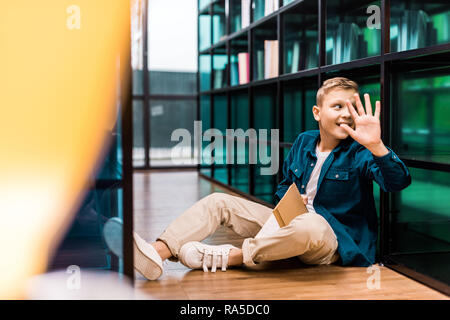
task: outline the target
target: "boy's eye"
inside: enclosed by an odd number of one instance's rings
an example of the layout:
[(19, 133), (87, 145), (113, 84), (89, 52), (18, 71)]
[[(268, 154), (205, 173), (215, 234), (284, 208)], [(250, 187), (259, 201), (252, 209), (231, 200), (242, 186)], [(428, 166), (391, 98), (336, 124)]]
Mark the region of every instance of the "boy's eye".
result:
[(339, 108), (343, 107), (339, 104), (337, 105), (335, 105), (334, 108)]

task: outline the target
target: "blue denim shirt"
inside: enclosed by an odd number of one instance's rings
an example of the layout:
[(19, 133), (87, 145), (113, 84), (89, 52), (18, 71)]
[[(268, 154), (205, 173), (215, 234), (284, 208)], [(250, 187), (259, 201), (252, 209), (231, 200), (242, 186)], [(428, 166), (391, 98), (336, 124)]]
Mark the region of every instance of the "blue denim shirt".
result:
[[(319, 177), (316, 195), (313, 202), (313, 206), (316, 212), (324, 217), (335, 232), (338, 242), (338, 251), (342, 265), (368, 266), (374, 263), (378, 233), (378, 222), (373, 194), (373, 180), (375, 180), (385, 192), (395, 192), (406, 188), (411, 182), (411, 177), (406, 166), (389, 147), (389, 153), (381, 157), (376, 157), (366, 148), (349, 136), (330, 152), (323, 165)], [(317, 160), (315, 149), (320, 137), (320, 130), (312, 130), (301, 133), (293, 144), (283, 165), (283, 179), (278, 186), (275, 196), (278, 201), (282, 198), (290, 185), (295, 182), (301, 194), (306, 193), (306, 187)]]

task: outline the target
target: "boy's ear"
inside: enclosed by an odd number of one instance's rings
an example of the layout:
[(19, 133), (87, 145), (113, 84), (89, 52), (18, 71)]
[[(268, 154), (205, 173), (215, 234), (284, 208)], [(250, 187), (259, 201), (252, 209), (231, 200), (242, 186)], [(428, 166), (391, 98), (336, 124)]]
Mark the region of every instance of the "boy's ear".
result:
[(313, 114), (314, 118), (316, 121), (320, 121), (320, 108), (318, 106), (314, 105), (312, 109)]

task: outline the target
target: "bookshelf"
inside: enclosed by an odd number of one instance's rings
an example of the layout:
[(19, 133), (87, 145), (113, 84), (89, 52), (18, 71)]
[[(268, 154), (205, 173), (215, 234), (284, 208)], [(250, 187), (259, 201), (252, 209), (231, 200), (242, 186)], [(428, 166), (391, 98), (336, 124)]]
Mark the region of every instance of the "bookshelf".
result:
[[(323, 81), (334, 76), (345, 76), (359, 82), (361, 93), (369, 93), (373, 102), (380, 99), (382, 106), (382, 140), (396, 152), (410, 169), (413, 181), (411, 186), (399, 193), (387, 194), (374, 183), (374, 195), (379, 216), (380, 235), (377, 260), (394, 269), (449, 294), (450, 277), (445, 272), (450, 266), (450, 239), (444, 229), (450, 230), (450, 205), (448, 201), (450, 162), (450, 50), (450, 7), (445, 1), (389, 0), (369, 1), (339, 0), (281, 0), (272, 6), (267, 0), (228, 0), (223, 1), (202, 2), (199, 12), (199, 118), (213, 128), (223, 127), (225, 121), (228, 128), (279, 129), (280, 143), (279, 153), (280, 167), (278, 174), (271, 176), (261, 176), (258, 171), (262, 164), (248, 164), (248, 145), (238, 147), (234, 159), (244, 157), (245, 162), (222, 165), (199, 165), (200, 175), (227, 187), (254, 200), (273, 207), (275, 203), (273, 194), (280, 179), (282, 162), (297, 135), (304, 131), (318, 128), (311, 111), (317, 90)], [(219, 69), (224, 70), (222, 85), (218, 86), (211, 72)], [(267, 73), (269, 61), (276, 64), (275, 72)], [(268, 40), (276, 44), (276, 53), (267, 47)], [(427, 198), (432, 198), (435, 204), (427, 205)], [(433, 261), (433, 265), (425, 263), (423, 259)], [(266, 5), (276, 9), (265, 11)], [(414, 218), (420, 210), (419, 221)], [(200, 23), (208, 19), (214, 23)], [(220, 104), (220, 117), (216, 103)], [(246, 69), (249, 75), (242, 76)]]

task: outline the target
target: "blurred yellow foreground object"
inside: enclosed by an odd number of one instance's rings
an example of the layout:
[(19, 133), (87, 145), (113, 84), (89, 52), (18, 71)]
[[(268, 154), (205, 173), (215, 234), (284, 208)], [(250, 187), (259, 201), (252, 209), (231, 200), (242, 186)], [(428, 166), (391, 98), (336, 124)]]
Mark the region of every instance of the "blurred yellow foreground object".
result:
[(44, 272), (49, 259), (65, 232), (86, 190), (89, 177), (105, 153), (106, 133), (114, 127), (117, 114), (117, 93), (119, 89), (124, 93), (129, 75), (128, 65), (130, 52), (130, 3), (125, 0), (1, 0), (0, 5), (0, 229), (0, 299), (24, 298), (24, 286), (29, 277)]

